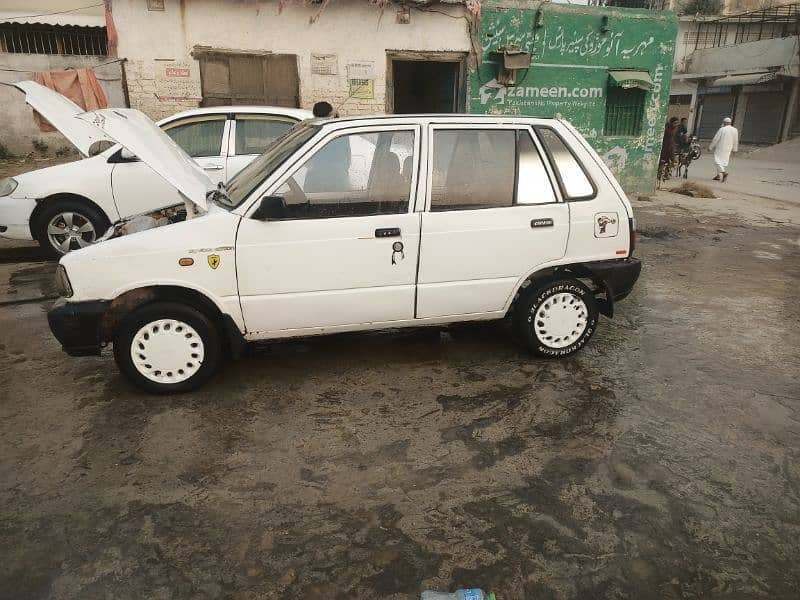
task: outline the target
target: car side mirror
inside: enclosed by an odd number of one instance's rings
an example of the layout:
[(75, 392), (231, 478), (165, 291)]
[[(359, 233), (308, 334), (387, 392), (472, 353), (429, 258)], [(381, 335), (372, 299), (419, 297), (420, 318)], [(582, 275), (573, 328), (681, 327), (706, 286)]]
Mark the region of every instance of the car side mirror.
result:
[(121, 160), (126, 161), (133, 161), (137, 160), (136, 155), (126, 148), (121, 148), (119, 156)]
[(251, 218), (263, 221), (281, 220), (287, 218), (287, 211), (285, 199), (281, 196), (264, 196), (261, 200), (259, 205), (256, 210), (252, 213)]

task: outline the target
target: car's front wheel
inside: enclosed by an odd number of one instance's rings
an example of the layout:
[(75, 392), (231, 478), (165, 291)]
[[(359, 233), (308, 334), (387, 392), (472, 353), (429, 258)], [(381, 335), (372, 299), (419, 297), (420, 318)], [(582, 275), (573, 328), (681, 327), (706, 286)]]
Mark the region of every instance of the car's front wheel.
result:
[(189, 306), (174, 302), (156, 302), (139, 307), (125, 319), (118, 329), (113, 341), (115, 359), (122, 373), (137, 386), (148, 392), (162, 394), (186, 392), (197, 388), (210, 378), (219, 366), (221, 351), (221, 341), (219, 333), (213, 322), (203, 313)]
[(576, 352), (586, 344), (595, 332), (599, 316), (597, 305), (592, 291), (580, 281), (573, 279), (560, 279), (534, 287), (522, 297), (514, 315), (515, 327), (528, 348), (538, 356), (553, 358), (565, 357)]
[(45, 206), (36, 219), (36, 229), (33, 233), (40, 245), (51, 257), (58, 258), (72, 250), (83, 248), (95, 242), (109, 227), (109, 221), (103, 213), (89, 204), (76, 200), (57, 200)]

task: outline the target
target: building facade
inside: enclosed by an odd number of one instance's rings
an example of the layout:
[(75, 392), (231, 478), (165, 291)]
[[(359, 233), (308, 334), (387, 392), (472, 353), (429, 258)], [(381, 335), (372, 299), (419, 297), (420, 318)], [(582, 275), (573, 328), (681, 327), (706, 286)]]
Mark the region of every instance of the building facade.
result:
[[(653, 190), (667, 103), (676, 25), (671, 13), (603, 7), (573, 6), (517, 0), (486, 0), (481, 4), (456, 0), (436, 3), (379, 4), (362, 0), (338, 0), (334, 3), (282, 2), (278, 0), (112, 0), (109, 11), (117, 33), (95, 62), (121, 65), (120, 78), (125, 80), (124, 95), (109, 95), (110, 105), (130, 105), (157, 119), (197, 106), (257, 104), (311, 107), (319, 100), (329, 101), (343, 115), (379, 113), (450, 112), (501, 113), (564, 117), (572, 122), (598, 150), (629, 191)], [(499, 72), (502, 49), (508, 49), (527, 62), (510, 81)], [(58, 63), (65, 68), (80, 62), (71, 59)]]
[[(35, 73), (71, 69), (92, 68), (111, 106), (124, 106), (126, 102), (121, 63), (109, 56), (106, 22), (102, 5), (85, 8), (85, 0), (5, 0), (0, 7), (0, 84), (32, 79)], [(72, 147), (58, 132), (42, 132), (31, 117), (31, 112), (16, 89), (6, 85), (0, 85), (0, 104), (3, 108), (0, 126), (0, 157), (5, 155), (22, 156), (32, 154), (51, 155), (55, 153), (72, 153)]]
[[(666, 117), (677, 23), (673, 13), (603, 7), (582, 7), (548, 3), (532, 7), (526, 3), (498, 1), (483, 5), (480, 29), (481, 60), (470, 81), (470, 108), (472, 112), (484, 112), (566, 117), (585, 136), (615, 173), (627, 191), (651, 191), (654, 185)], [(514, 46), (531, 53), (531, 66), (522, 71), (515, 86), (499, 86), (497, 79), (501, 48)]]
[(689, 117), (691, 128), (703, 139), (711, 138), (725, 116), (731, 117), (740, 131), (740, 140), (745, 143), (766, 144), (780, 142), (800, 133), (798, 116), (800, 95), (800, 78), (798, 24), (800, 20), (799, 4), (795, 3), (761, 9), (733, 16), (711, 17), (681, 16), (676, 44), (675, 65), (670, 96), (670, 115)]

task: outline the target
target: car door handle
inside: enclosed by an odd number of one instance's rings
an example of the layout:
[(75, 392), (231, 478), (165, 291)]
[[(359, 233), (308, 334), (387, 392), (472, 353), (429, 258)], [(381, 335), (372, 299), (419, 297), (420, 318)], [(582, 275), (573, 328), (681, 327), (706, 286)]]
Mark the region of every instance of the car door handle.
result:
[(552, 218), (539, 218), (531, 220), (530, 224), (531, 228), (550, 227), (554, 227), (554, 222)]
[(218, 170), (222, 170), (223, 166), (219, 164), (211, 164), (203, 166), (204, 171), (205, 170), (211, 171)]
[(376, 238), (393, 237), (399, 237), (401, 234), (401, 228), (380, 228), (375, 230), (375, 234), (374, 234)]

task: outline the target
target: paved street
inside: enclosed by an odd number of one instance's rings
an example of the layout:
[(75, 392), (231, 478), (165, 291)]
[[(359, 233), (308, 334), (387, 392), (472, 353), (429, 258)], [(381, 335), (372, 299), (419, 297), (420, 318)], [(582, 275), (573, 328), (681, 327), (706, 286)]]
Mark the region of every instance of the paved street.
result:
[(264, 345), (225, 369), (202, 391), (178, 397), (148, 397), (134, 390), (117, 372), (109, 351), (99, 358), (67, 359), (49, 332), (45, 318), (54, 264), (36, 261), (35, 249), (0, 248), (0, 361), (0, 598), (375, 598), (414, 599), (422, 590), (477, 586), (495, 591), (500, 599), (579, 598), (797, 598), (800, 594), (800, 304), (800, 211), (794, 186), (783, 201), (742, 195), (737, 177), (721, 199), (695, 199), (665, 193), (635, 203), (644, 269), (640, 282), (612, 320), (603, 319), (594, 340), (575, 357), (558, 363), (534, 359), (514, 344), (504, 324), (465, 325), (442, 329), (348, 335)]

